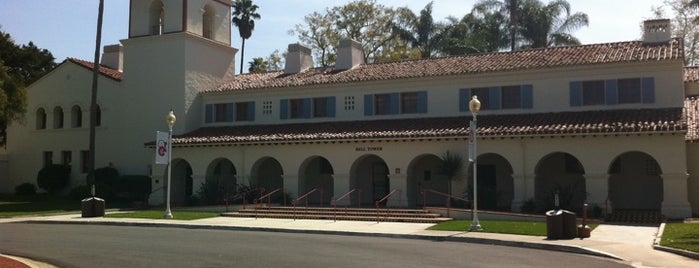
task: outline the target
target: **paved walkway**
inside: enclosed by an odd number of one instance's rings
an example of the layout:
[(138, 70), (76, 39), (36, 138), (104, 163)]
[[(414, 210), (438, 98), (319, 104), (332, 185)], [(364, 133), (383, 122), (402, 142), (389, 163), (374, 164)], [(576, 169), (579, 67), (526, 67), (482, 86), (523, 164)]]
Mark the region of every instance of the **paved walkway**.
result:
[[(613, 258), (637, 267), (699, 267), (699, 261), (675, 254), (653, 249), (653, 243), (660, 228), (653, 226), (636, 226), (601, 224), (592, 233), (590, 238), (565, 240), (548, 240), (544, 237), (473, 232), (431, 231), (425, 229), (433, 224), (411, 223), (371, 222), (316, 220), (264, 219), (219, 217), (188, 221), (117, 218), (81, 218), (79, 214), (1, 219), (0, 223), (13, 222), (33, 222), (62, 224), (94, 224), (162, 227), (163, 226), (185, 228), (243, 230), (351, 235), (374, 236), (482, 243), (524, 247), (563, 251)], [(25, 263), (31, 267), (52, 267), (37, 262)]]

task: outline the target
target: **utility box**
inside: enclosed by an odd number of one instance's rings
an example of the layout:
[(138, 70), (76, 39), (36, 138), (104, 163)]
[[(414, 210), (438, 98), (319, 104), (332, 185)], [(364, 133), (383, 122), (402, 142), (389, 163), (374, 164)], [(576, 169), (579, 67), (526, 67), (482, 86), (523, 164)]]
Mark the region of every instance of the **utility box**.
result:
[(562, 210), (562, 219), (563, 217), (562, 226), (562, 239), (572, 239), (578, 237), (577, 228), (576, 218), (576, 214), (570, 211), (564, 210)]
[(563, 234), (563, 219), (562, 210), (551, 210), (546, 212), (547, 239), (552, 240), (561, 238)]
[(105, 214), (105, 203), (104, 199), (99, 198), (95, 197), (91, 197), (82, 200), (81, 205), (82, 217), (103, 217)]

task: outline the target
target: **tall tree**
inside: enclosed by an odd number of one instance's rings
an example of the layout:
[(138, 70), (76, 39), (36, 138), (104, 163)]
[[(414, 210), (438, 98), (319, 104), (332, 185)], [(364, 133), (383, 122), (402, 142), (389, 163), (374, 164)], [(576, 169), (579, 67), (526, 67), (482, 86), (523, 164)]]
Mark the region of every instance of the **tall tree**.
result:
[(492, 52), (496, 51), (508, 45), (508, 39), (506, 34), (507, 30), (504, 25), (505, 18), (500, 13), (494, 12), (488, 12), (479, 14), (470, 13), (466, 15), (460, 20), (454, 17), (447, 18), (448, 22), (445, 27), (442, 39), (441, 50), (446, 55), (462, 55), (475, 53)]
[(254, 20), (262, 18), (256, 11), (259, 7), (250, 0), (236, 0), (233, 5), (233, 15), (232, 22), (239, 30), (240, 37), (242, 38), (240, 68), (240, 72), (242, 75), (243, 69), (244, 57), (245, 43), (246, 39), (250, 38), (254, 29), (255, 25)]
[(521, 15), (520, 19), (522, 44), (523, 48), (538, 48), (554, 46), (573, 45), (579, 45), (580, 41), (570, 33), (573, 31), (590, 23), (587, 14), (581, 12), (571, 13), (571, 7), (569, 2), (565, 0), (556, 0), (545, 5), (541, 2), (537, 0), (524, 0), (522, 3)]
[(421, 58), (429, 58), (436, 52), (440, 50), (441, 39), (444, 27), (440, 24), (434, 22), (432, 15), (432, 10), (433, 2), (429, 2), (421, 11), (419, 16), (415, 15), (412, 11), (408, 10), (404, 16), (405, 16), (408, 21), (408, 28), (402, 27), (396, 24), (392, 27), (397, 36), (408, 43), (413, 48), (419, 50)]
[(253, 60), (248, 63), (249, 67), (248, 72), (253, 73), (260, 73), (268, 71), (269, 67), (268, 63), (264, 58), (260, 57), (255, 57), (257, 58), (253, 58)]
[(0, 141), (0, 145), (6, 144), (6, 128), (14, 122), (22, 122), (24, 118), (27, 103), (25, 86), (30, 84), (38, 79), (56, 66), (53, 55), (47, 49), (40, 49), (30, 42), (26, 45), (17, 45), (10, 35), (0, 30)]
[(519, 39), (519, 34), (521, 30), (520, 20), (522, 7), (522, 0), (481, 0), (475, 4), (472, 13), (477, 13), (484, 14), (497, 12), (500, 13), (503, 18), (507, 18), (503, 22), (506, 27), (507, 31), (505, 35), (510, 45), (510, 50), (513, 51), (517, 49), (517, 42)]
[(699, 0), (666, 0), (662, 6), (653, 11), (658, 19), (665, 17), (663, 7), (669, 8), (672, 13), (672, 34), (675, 36), (682, 37), (684, 41), (685, 63), (687, 65), (699, 65)]

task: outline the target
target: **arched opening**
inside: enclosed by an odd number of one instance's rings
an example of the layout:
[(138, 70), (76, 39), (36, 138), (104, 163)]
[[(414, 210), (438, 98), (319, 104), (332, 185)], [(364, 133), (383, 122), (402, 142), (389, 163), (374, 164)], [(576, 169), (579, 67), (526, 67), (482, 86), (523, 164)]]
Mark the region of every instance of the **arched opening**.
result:
[(82, 127), (82, 111), (79, 105), (74, 105), (71, 110), (71, 127), (73, 128), (77, 128)]
[[(498, 154), (492, 153), (489, 153), (478, 156), (477, 161), (478, 166), (476, 171), (478, 178), (477, 184), (478, 188), (478, 209), (491, 210), (510, 211), (513, 198), (514, 198), (514, 183), (512, 166), (505, 158)], [(473, 192), (473, 165), (469, 164), (468, 169), (467, 196), (472, 196)]]
[(206, 194), (202, 197), (204, 202), (208, 204), (218, 204), (225, 203), (225, 199), (234, 195), (237, 189), (236, 168), (230, 160), (224, 158), (220, 158), (211, 162), (207, 169), (205, 183), (203, 187)]
[(352, 204), (358, 204), (356, 203), (373, 205), (375, 202), (384, 197), (390, 192), (389, 169), (384, 160), (378, 156), (374, 155), (366, 155), (359, 158), (353, 163), (350, 174), (350, 188), (357, 188), (361, 190), (361, 200), (356, 200), (356, 196), (352, 195)]
[(407, 196), (409, 206), (419, 207), (423, 205), (423, 198), (425, 198), (424, 204), (436, 206), (446, 206), (446, 201), (443, 196), (429, 193), (425, 196), (422, 195), (422, 189), (428, 189), (444, 193), (448, 193), (449, 189), (449, 178), (441, 172), (442, 159), (435, 155), (431, 154), (426, 154), (417, 157), (411, 161), (408, 167), (407, 174)]
[(628, 152), (618, 156), (611, 164), (609, 168), (609, 193), (608, 197), (614, 210), (653, 210), (660, 211), (663, 199), (663, 183), (661, 175), (662, 171), (657, 161), (651, 156), (642, 152)]
[(43, 108), (39, 108), (36, 112), (36, 129), (46, 129), (47, 125), (47, 117), (46, 112)]
[[(283, 174), (283, 170), (281, 164), (275, 159), (271, 157), (265, 157), (260, 159), (253, 165), (252, 170), (250, 181), (250, 185), (252, 188), (259, 187), (264, 189), (266, 194), (277, 189), (284, 187)], [(279, 197), (281, 195), (275, 195), (275, 198)]]
[[(193, 194), (193, 178), (192, 176), (193, 172), (189, 163), (183, 159), (176, 159), (172, 161), (172, 167), (171, 171), (172, 177), (170, 181), (172, 185), (170, 190), (171, 200), (171, 205), (178, 206), (186, 205), (192, 196)], [(167, 169), (164, 177), (167, 181)], [(168, 185), (165, 185), (165, 190), (167, 191)]]
[(557, 152), (548, 155), (540, 160), (535, 170), (535, 199), (538, 211), (541, 212), (555, 208), (555, 197), (558, 193), (559, 207), (565, 209), (577, 212), (581, 212), (583, 204), (586, 199), (586, 185), (584, 176), (585, 172), (583, 167), (579, 160), (569, 153)]
[[(333, 176), (334, 172), (333, 168), (329, 161), (325, 158), (320, 156), (314, 156), (305, 160), (301, 166), (299, 172), (299, 183), (298, 187), (299, 195), (306, 193), (315, 188), (320, 188), (323, 192), (322, 204), (329, 204), (334, 194), (334, 180)], [(313, 193), (309, 198), (309, 203), (318, 203), (318, 199), (319, 193)]]
[(58, 129), (63, 128), (64, 122), (64, 118), (63, 109), (59, 106), (58, 106), (54, 108), (53, 115), (53, 127), (54, 129)]
[(163, 34), (164, 30), (164, 6), (161, 0), (156, 0), (151, 3), (150, 11), (150, 15), (151, 35), (159, 35)]
[(202, 36), (206, 38), (213, 39), (214, 39), (215, 27), (214, 28), (215, 15), (215, 11), (208, 3), (204, 8), (203, 16), (202, 21)]

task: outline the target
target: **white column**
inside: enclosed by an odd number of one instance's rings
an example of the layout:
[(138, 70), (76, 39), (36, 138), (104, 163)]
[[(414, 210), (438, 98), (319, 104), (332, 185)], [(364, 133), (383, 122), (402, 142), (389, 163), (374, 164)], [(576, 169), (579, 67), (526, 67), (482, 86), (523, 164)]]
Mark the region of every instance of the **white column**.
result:
[(528, 198), (525, 186), (525, 181), (526, 175), (517, 174), (512, 176), (513, 178), (513, 194), (514, 192), (513, 199), (511, 205), (511, 209), (514, 211), (520, 211), (522, 205), (526, 200)]
[(390, 185), (390, 190), (397, 189), (401, 190), (400, 194), (395, 194), (388, 199), (387, 205), (395, 207), (403, 207), (407, 206), (408, 199), (407, 198), (407, 175), (403, 173), (399, 174), (393, 174), (389, 175)]
[(661, 213), (667, 218), (680, 218), (691, 217), (691, 207), (688, 201), (687, 194), (687, 182), (689, 175), (685, 173), (674, 173), (670, 174), (662, 174), (663, 184), (663, 196), (662, 209)]

